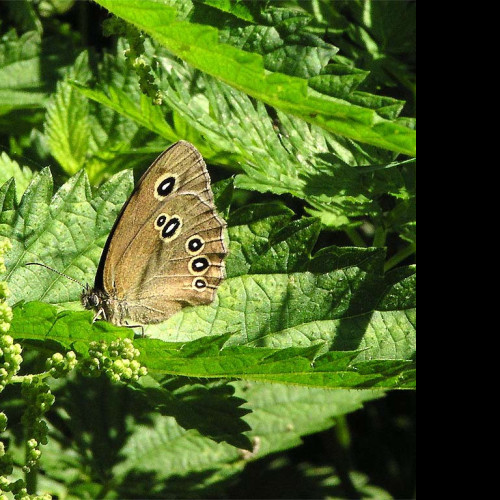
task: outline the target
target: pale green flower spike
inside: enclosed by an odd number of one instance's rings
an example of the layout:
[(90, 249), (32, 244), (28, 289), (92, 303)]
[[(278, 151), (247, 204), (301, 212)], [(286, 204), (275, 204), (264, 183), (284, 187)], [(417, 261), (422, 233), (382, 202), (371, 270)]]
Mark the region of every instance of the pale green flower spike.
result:
[[(12, 310), (5, 301), (8, 295), (8, 290), (6, 282), (0, 282), (0, 394), (12, 377), (16, 375), (20, 368), (22, 361), (21, 353), (22, 349), (20, 345), (15, 343), (12, 337), (6, 334), (9, 330), (13, 316)], [(11, 244), (9, 240), (4, 239), (0, 241), (0, 273), (5, 273), (6, 269), (4, 263), (4, 254), (12, 248)]]
[(114, 382), (126, 382), (135, 381), (147, 374), (147, 368), (143, 366), (135, 358), (140, 356), (139, 350), (134, 347), (131, 339), (127, 338), (123, 339), (117, 339), (108, 345), (105, 341), (97, 342), (92, 342), (89, 347), (89, 353), (90, 357), (83, 362), (81, 369), (83, 374), (87, 376), (98, 376), (103, 371)]

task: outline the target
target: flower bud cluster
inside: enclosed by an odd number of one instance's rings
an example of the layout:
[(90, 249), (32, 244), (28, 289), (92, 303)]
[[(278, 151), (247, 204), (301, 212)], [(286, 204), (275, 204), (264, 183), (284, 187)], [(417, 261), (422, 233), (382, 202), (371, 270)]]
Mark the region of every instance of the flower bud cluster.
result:
[(40, 446), (48, 443), (48, 427), (43, 417), (53, 404), (55, 399), (48, 385), (35, 376), (27, 377), (23, 380), (21, 392), (26, 402), (26, 409), (21, 421), (25, 429), (26, 434), (29, 438), (26, 444), (26, 462), (23, 468), (24, 472), (28, 472), (37, 465), (41, 455)]
[(54, 378), (60, 378), (64, 376), (71, 371), (77, 366), (78, 362), (74, 351), (70, 351), (64, 354), (64, 355), (58, 352), (53, 354), (46, 362), (46, 367), (50, 374)]
[[(14, 342), (13, 338), (7, 334), (13, 317), (12, 311), (5, 301), (8, 295), (8, 289), (5, 282), (0, 282), (0, 394), (12, 378), (19, 371), (22, 360), (21, 354), (22, 350), (21, 346)], [(11, 249), (11, 243), (7, 240), (0, 240), (0, 275), (6, 272), (4, 261), (4, 254)]]
[(147, 61), (145, 56), (144, 39), (144, 35), (133, 26), (117, 18), (110, 18), (103, 23), (103, 26), (105, 35), (121, 35), (126, 37), (129, 44), (129, 49), (125, 50), (124, 55), (129, 65), (136, 73), (139, 79), (139, 85), (142, 93), (150, 97), (155, 105), (162, 105), (162, 99), (160, 91), (152, 72), (152, 67)]
[(134, 347), (131, 339), (126, 338), (124, 339), (117, 339), (108, 345), (105, 341), (91, 343), (89, 349), (89, 358), (82, 361), (81, 372), (87, 376), (99, 376), (102, 371), (114, 382), (128, 382), (138, 380), (140, 376), (147, 375), (147, 368), (143, 366), (137, 360), (140, 354), (139, 350)]

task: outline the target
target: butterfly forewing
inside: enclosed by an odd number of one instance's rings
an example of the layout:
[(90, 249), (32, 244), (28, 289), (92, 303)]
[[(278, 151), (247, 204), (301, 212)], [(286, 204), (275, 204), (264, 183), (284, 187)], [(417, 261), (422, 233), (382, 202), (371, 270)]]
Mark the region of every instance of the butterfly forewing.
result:
[(123, 210), (108, 241), (100, 268), (103, 276), (96, 278), (96, 287), (101, 280), (104, 293), (123, 304), (130, 320), (146, 324), (163, 321), (186, 305), (209, 304), (214, 298), (216, 289), (224, 275), (224, 257), (227, 251), (223, 238), (224, 221), (217, 215), (210, 186), (210, 179), (204, 162), (198, 151), (189, 143), (181, 141), (170, 148), (159, 157), (145, 173)]

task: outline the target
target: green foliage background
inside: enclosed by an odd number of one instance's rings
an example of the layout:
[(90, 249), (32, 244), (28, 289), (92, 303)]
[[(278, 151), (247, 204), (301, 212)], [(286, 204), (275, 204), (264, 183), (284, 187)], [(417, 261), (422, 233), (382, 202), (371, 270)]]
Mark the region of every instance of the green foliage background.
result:
[[(24, 477), (30, 491), (68, 498), (411, 498), (414, 494), (416, 315), (415, 7), (415, 2), (299, 0), (277, 1), (211, 0), (98, 0), (89, 2), (66, 0), (23, 1), (0, 3), (0, 237), (12, 243), (2, 280), (7, 282), (14, 314), (9, 334), (23, 346), (23, 369), (0, 395), (0, 409), (10, 420), (3, 436), (14, 463), (12, 478)], [(46, 416), (49, 437), (36, 470), (23, 474), (26, 427), (20, 419), (26, 405), (17, 383), (27, 374), (42, 373), (46, 359), (56, 352), (74, 351), (80, 363), (90, 360), (89, 342), (133, 338), (134, 332), (102, 322), (91, 325), (92, 313), (81, 311), (79, 285), (43, 269), (24, 266), (28, 261), (42, 262), (85, 283), (92, 283), (105, 240), (136, 179), (161, 151), (180, 138), (194, 143), (208, 162), (218, 208), (228, 222), (227, 277), (211, 306), (185, 309), (163, 324), (145, 327), (146, 337), (133, 340), (148, 374), (129, 384), (113, 384), (104, 376), (89, 378), (74, 371), (59, 379), (47, 379), (56, 402)]]

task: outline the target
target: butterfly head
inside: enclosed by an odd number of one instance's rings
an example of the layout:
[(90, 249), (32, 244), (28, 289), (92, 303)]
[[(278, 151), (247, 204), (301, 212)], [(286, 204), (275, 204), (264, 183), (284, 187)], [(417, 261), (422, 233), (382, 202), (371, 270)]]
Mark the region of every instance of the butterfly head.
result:
[(99, 292), (94, 289), (90, 288), (87, 284), (81, 294), (81, 302), (84, 308), (97, 310), (102, 306), (103, 298)]

